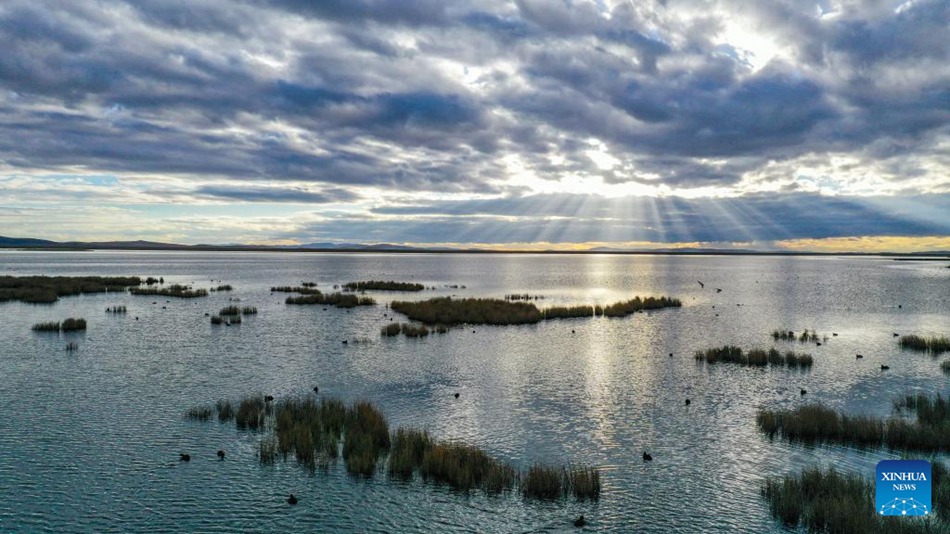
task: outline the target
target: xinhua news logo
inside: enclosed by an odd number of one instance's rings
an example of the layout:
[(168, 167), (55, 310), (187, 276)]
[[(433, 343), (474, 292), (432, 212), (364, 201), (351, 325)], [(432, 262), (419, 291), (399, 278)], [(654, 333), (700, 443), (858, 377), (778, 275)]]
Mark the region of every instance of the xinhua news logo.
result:
[(929, 462), (921, 460), (884, 460), (877, 463), (876, 476), (876, 509), (879, 515), (886, 516), (928, 516), (932, 509), (932, 499), (931, 466)]

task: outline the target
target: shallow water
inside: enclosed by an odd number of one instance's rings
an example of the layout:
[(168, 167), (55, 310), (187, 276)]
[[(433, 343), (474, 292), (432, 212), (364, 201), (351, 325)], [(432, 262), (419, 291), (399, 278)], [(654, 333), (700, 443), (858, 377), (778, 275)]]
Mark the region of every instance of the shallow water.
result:
[[(687, 532), (708, 531), (781, 532), (758, 493), (764, 478), (813, 464), (834, 465), (872, 476), (876, 461), (897, 455), (838, 447), (809, 447), (768, 440), (755, 429), (755, 410), (816, 401), (854, 413), (888, 415), (893, 397), (915, 390), (949, 392), (938, 358), (900, 351), (891, 333), (949, 334), (950, 290), (947, 262), (899, 261), (884, 258), (567, 255), (484, 255), (131, 252), (0, 252), (0, 274), (164, 276), (165, 280), (210, 287), (229, 282), (236, 291), (186, 301), (115, 293), (64, 298), (52, 306), (0, 303), (0, 532), (274, 532), (300, 530), (351, 532), (573, 532), (572, 519), (583, 512), (590, 531)], [(604, 485), (600, 502), (525, 502), (518, 496), (463, 495), (418, 481), (396, 484), (380, 474), (368, 481), (348, 477), (341, 463), (313, 474), (289, 462), (262, 468), (255, 459), (259, 436), (224, 424), (187, 421), (182, 416), (189, 407), (260, 391), (277, 396), (308, 393), (317, 384), (325, 395), (376, 402), (394, 427), (407, 424), (427, 428), (436, 437), (468, 441), (521, 468), (536, 462), (593, 464), (602, 467)], [(685, 306), (615, 319), (602, 318), (550, 321), (530, 326), (461, 328), (423, 339), (379, 338), (387, 301), (449, 295), (496, 297), (524, 292), (546, 296), (538, 305), (608, 303), (638, 295), (680, 297)], [(380, 304), (352, 310), (288, 305), (268, 287), (315, 280), (323, 290), (344, 282), (370, 279), (416, 281), (440, 288), (419, 293), (370, 292)], [(757, 369), (697, 364), (692, 352), (725, 344), (812, 352), (817, 361), (810, 371)], [(227, 305), (229, 296), (260, 310), (237, 327), (212, 327), (204, 315)], [(65, 336), (31, 333), (32, 323), (82, 316), (90, 323), (86, 334)], [(808, 328), (830, 337), (822, 346), (771, 341), (771, 330)], [(126, 304), (127, 315), (105, 314), (105, 307)], [(292, 509), (283, 501), (291, 491), (301, 499)], [(62, 350), (69, 339), (80, 342), (75, 354)], [(191, 463), (178, 463), (178, 453), (191, 452)], [(647, 465), (640, 460), (645, 449), (656, 459)], [(215, 451), (227, 449), (227, 460), (217, 461)], [(341, 344), (364, 336), (370, 342)]]

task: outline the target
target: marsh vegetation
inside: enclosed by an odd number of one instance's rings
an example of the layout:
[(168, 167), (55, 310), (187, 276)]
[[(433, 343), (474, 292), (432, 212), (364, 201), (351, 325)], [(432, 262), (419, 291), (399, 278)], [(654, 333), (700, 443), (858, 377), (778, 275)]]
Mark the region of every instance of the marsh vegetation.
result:
[(205, 289), (194, 289), (190, 286), (178, 284), (173, 284), (166, 287), (157, 288), (151, 287), (140, 288), (136, 287), (129, 289), (130, 293), (134, 295), (159, 296), (182, 298), (195, 298), (208, 296), (209, 292)]
[(393, 291), (411, 291), (415, 292), (425, 290), (424, 284), (406, 282), (386, 281), (381, 281), (373, 280), (369, 281), (350, 282), (343, 285), (344, 289), (352, 291), (378, 290)]
[(936, 356), (937, 355), (950, 351), (950, 338), (943, 336), (938, 336), (924, 337), (915, 335), (900, 336), (899, 344), (902, 349), (908, 349), (923, 352), (928, 352)]
[(13, 301), (47, 304), (56, 302), (59, 297), (93, 293), (116, 292), (123, 292), (130, 287), (136, 287), (143, 283), (139, 277), (103, 277), (97, 276), (65, 277), (29, 276), (24, 277), (0, 276), (0, 302)]
[(767, 366), (786, 367), (794, 369), (807, 369), (813, 365), (814, 361), (812, 355), (787, 351), (783, 354), (773, 347), (767, 351), (762, 349), (754, 349), (744, 352), (740, 347), (732, 346), (724, 346), (716, 348), (711, 348), (704, 351), (697, 351), (694, 355), (695, 360), (704, 362), (708, 364), (727, 363), (745, 366), (763, 367)]
[(442, 324), (447, 325), (468, 324), (507, 325), (536, 323), (546, 319), (603, 316), (615, 317), (624, 316), (639, 311), (682, 306), (679, 300), (667, 297), (636, 298), (602, 307), (594, 306), (559, 306), (540, 310), (534, 303), (516, 300), (481, 298), (471, 298), (455, 299), (451, 297), (439, 297), (421, 301), (394, 301), (389, 305), (393, 310), (404, 314), (410, 318), (428, 324)]

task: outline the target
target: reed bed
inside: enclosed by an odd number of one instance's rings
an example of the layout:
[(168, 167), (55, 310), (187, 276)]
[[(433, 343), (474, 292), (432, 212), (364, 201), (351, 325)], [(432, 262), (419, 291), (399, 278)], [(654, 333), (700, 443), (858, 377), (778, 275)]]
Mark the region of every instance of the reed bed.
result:
[(918, 412), (916, 421), (895, 417), (885, 419), (863, 416), (848, 416), (819, 405), (811, 404), (788, 410), (759, 410), (756, 419), (758, 428), (771, 437), (778, 435), (789, 441), (809, 443), (828, 443), (843, 444), (872, 449), (877, 448), (914, 451), (945, 452), (950, 451), (950, 422), (945, 418), (947, 411), (946, 402), (939, 397), (930, 405), (919, 402), (904, 407)]
[(425, 290), (425, 285), (416, 283), (389, 281), (379, 281), (374, 280), (368, 281), (351, 282), (344, 284), (342, 288), (353, 291), (377, 290), (394, 291), (411, 291), (415, 292)]
[(637, 311), (675, 306), (681, 306), (680, 301), (666, 297), (657, 298), (651, 297), (645, 298), (637, 297), (629, 301), (619, 302), (605, 307), (584, 305), (567, 307), (560, 306), (539, 310), (534, 303), (518, 299), (500, 299), (474, 298), (454, 299), (450, 297), (440, 297), (421, 301), (394, 301), (389, 305), (393, 310), (405, 314), (411, 319), (428, 324), (443, 324), (447, 325), (470, 324), (504, 325), (531, 324), (547, 319), (586, 317), (601, 315), (616, 317), (628, 315)]
[(218, 316), (211, 316), (210, 321), (211, 325), (219, 325), (223, 324), (224, 320), (222, 317)]
[(240, 401), (235, 417), (236, 425), (238, 429), (260, 430), (264, 428), (266, 416), (272, 412), (271, 408), (265, 400), (264, 396), (260, 394), (246, 397)]
[(908, 349), (923, 352), (928, 352), (935, 356), (946, 352), (950, 351), (950, 339), (944, 336), (934, 336), (927, 338), (915, 335), (909, 335), (905, 336), (901, 336), (899, 340), (899, 344), (902, 349)]
[(322, 293), (318, 290), (314, 289), (315, 285), (313, 286), (279, 286), (271, 287), (269, 291), (274, 292), (299, 293), (303, 295), (318, 295)]
[(677, 299), (664, 296), (659, 298), (653, 297), (642, 298), (638, 296), (633, 299), (612, 304), (603, 308), (603, 315), (607, 317), (620, 317), (629, 315), (640, 311), (660, 309), (671, 307), (682, 307), (681, 301)]
[(19, 301), (27, 303), (48, 304), (56, 302), (60, 297), (85, 294), (109, 292), (123, 292), (130, 287), (136, 287), (143, 283), (139, 277), (102, 277), (96, 276), (66, 277), (28, 276), (23, 277), (5, 276), (0, 276), (0, 302), (13, 301)]
[(403, 323), (400, 327), (401, 332), (407, 337), (414, 338), (424, 337), (428, 336), (430, 332), (428, 328), (424, 325), (416, 325), (408, 323)]
[(115, 305), (110, 307), (106, 308), (106, 313), (119, 314), (127, 314), (127, 307), (124, 305)]
[(45, 322), (34, 324), (31, 329), (36, 332), (59, 332), (61, 328), (61, 323), (53, 321), (51, 322)]
[(64, 332), (78, 331), (82, 331), (86, 330), (87, 326), (86, 320), (83, 318), (68, 318), (62, 322), (61, 329)]
[(209, 292), (205, 289), (194, 289), (189, 286), (178, 284), (173, 284), (167, 287), (157, 288), (150, 287), (142, 288), (134, 287), (129, 290), (131, 294), (136, 295), (162, 296), (180, 298), (195, 298), (208, 296)]
[(381, 328), (381, 335), (388, 337), (398, 336), (401, 331), (401, 325), (398, 323), (392, 322)]
[(252, 306), (244, 306), (241, 310), (241, 314), (244, 315), (256, 315), (258, 312), (257, 308)]
[(307, 467), (326, 466), (341, 455), (340, 441), (347, 471), (354, 476), (373, 476), (383, 462), (390, 477), (410, 480), (417, 472), (424, 481), (447, 485), (456, 490), (466, 491), (479, 489), (489, 494), (511, 491), (521, 484), (521, 494), (527, 498), (557, 498), (598, 499), (600, 494), (600, 472), (594, 467), (553, 467), (537, 465), (520, 475), (512, 466), (494, 459), (479, 447), (451, 441), (436, 442), (424, 429), (400, 428), (390, 433), (386, 419), (380, 410), (369, 402), (357, 402), (348, 406), (338, 399), (326, 398), (318, 400), (310, 395), (272, 401), (258, 393), (241, 399), (235, 412), (231, 401), (220, 400), (213, 406), (201, 406), (188, 410), (187, 417), (203, 421), (210, 420), (216, 410), (219, 422), (234, 420), (238, 428), (256, 430), (271, 428), (272, 434), (264, 436), (259, 445), (258, 456), (261, 464), (273, 464), (279, 456), (285, 460), (292, 455), (299, 464)]
[(794, 341), (797, 339), (795, 333), (792, 331), (786, 331), (774, 330), (771, 335), (774, 340), (779, 341)]
[(301, 286), (307, 288), (312, 288), (317, 287), (317, 283), (313, 282), (301, 282)]
[(556, 306), (543, 309), (542, 314), (543, 319), (577, 318), (592, 317), (595, 315), (595, 310), (593, 306), (579, 305), (581, 306)]
[(809, 532), (869, 534), (886, 533), (926, 533), (947, 532), (950, 515), (950, 476), (942, 461), (931, 461), (932, 473), (934, 515), (926, 518), (888, 517), (879, 516), (872, 505), (875, 494), (874, 481), (855, 474), (838, 472), (834, 467), (826, 469), (811, 467), (803, 469), (800, 473), (767, 478), (761, 489), (761, 493), (769, 505), (772, 515), (786, 526), (794, 529), (801, 528)]
[(237, 306), (231, 305), (221, 309), (218, 314), (221, 316), (237, 316), (241, 314), (241, 308)]
[(941, 370), (946, 374), (950, 374), (950, 360), (944, 360), (940, 365)]
[(316, 293), (295, 297), (289, 297), (284, 301), (288, 304), (299, 305), (329, 305), (344, 308), (352, 308), (358, 306), (369, 306), (375, 304), (375, 300), (369, 297), (358, 296), (353, 294), (333, 293), (325, 294), (316, 291)]
[(443, 324), (447, 325), (472, 324), (507, 325), (538, 323), (542, 318), (542, 314), (534, 304), (522, 302), (512, 302), (499, 299), (476, 298), (454, 299), (450, 297), (440, 297), (421, 301), (394, 301), (389, 305), (393, 310), (406, 315), (411, 319), (428, 324)]
[(727, 363), (744, 366), (763, 367), (767, 366), (784, 367), (795, 369), (807, 369), (813, 366), (814, 360), (811, 355), (788, 351), (784, 354), (773, 348), (767, 351), (760, 349), (753, 349), (746, 352), (739, 347), (733, 346), (724, 346), (716, 348), (711, 348), (704, 351), (697, 351), (694, 355), (695, 360), (704, 362), (708, 364)]
[(225, 285), (219, 285), (215, 288), (217, 292), (218, 291), (232, 291), (233, 287), (232, 286), (228, 284), (223, 284)]
[(187, 419), (202, 421), (207, 421), (211, 419), (214, 411), (211, 406), (196, 406), (188, 409), (185, 415)]

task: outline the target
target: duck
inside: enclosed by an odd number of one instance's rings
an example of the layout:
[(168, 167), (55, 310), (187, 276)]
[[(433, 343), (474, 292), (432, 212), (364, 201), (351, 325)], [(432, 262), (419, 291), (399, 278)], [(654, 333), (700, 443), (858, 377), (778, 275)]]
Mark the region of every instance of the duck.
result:
[(180, 456), (180, 461), (185, 462), (189, 462), (190, 460), (190, 454), (186, 453), (181, 453)]
[(296, 498), (294, 494), (291, 493), (288, 498), (287, 500), (288, 504), (292, 505), (296, 505), (298, 503), (298, 499)]
[(584, 516), (583, 514), (574, 520), (573, 525), (578, 528), (582, 527), (586, 525), (586, 521)]
[(642, 458), (643, 456), (643, 461), (651, 461), (653, 460), (652, 456), (648, 453), (647, 452), (643, 452)]
[(218, 450), (217, 453), (218, 458), (221, 460), (223, 460), (224, 459), (226, 454), (224, 450)]

